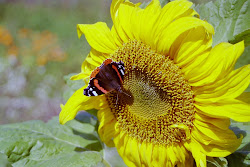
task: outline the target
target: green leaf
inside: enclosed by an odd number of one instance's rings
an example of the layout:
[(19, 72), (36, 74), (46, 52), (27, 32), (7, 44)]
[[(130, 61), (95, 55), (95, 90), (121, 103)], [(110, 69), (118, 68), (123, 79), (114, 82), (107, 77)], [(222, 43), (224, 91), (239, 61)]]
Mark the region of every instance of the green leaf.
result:
[[(250, 64), (250, 55), (249, 57), (250, 53), (250, 46), (246, 46), (248, 47), (245, 47), (243, 54), (240, 56), (235, 65), (235, 69), (237, 69), (245, 65)], [(246, 92), (250, 92), (250, 86), (244, 91)], [(248, 99), (244, 99), (245, 102), (249, 103), (250, 101), (249, 97)]]
[(250, 142), (249, 144), (250, 138), (250, 130), (249, 125), (250, 127), (250, 122), (243, 122), (245, 123), (237, 122), (232, 120), (231, 123), (230, 129), (234, 131), (238, 138), (242, 135), (243, 137), (242, 143), (241, 144), (237, 151), (230, 155), (225, 158), (221, 157), (207, 157), (207, 166), (210, 167), (228, 167), (226, 166), (233, 167), (246, 167), (250, 166)]
[(234, 131), (234, 133), (238, 136), (236, 137), (241, 137), (239, 136), (243, 135), (243, 138), (242, 143), (238, 149), (237, 151), (243, 151), (249, 153), (250, 153), (250, 147), (249, 143), (250, 139), (250, 122), (238, 122), (231, 120), (231, 122), (230, 129)]
[(227, 167), (228, 165), (227, 159), (222, 157), (207, 157), (207, 166), (210, 167)]
[(236, 69), (248, 64), (250, 64), (250, 55), (249, 57), (250, 53), (250, 46), (246, 46), (248, 47), (245, 47), (243, 54), (240, 56), (236, 63), (235, 68)]
[[(226, 1), (222, 0), (218, 0), (214, 2), (209, 2), (205, 4), (196, 5), (196, 9), (200, 15), (202, 20), (204, 19), (214, 26), (215, 30), (215, 34), (213, 38), (213, 46), (221, 42), (225, 42), (236, 43), (240, 41), (244, 40), (246, 46), (244, 52), (238, 60), (235, 66), (235, 70), (236, 69), (245, 65), (250, 64), (250, 55), (249, 57), (250, 51), (250, 37), (250, 11), (249, 6), (250, 8), (249, 0), (230, 0)], [(247, 87), (246, 93), (250, 91), (250, 87)]]
[(236, 152), (232, 154), (227, 157), (226, 157), (228, 161), (228, 163), (231, 165), (228, 167), (249, 167), (250, 165), (250, 154), (244, 154), (244, 152)]
[(104, 148), (104, 158), (107, 162), (110, 165), (108, 166), (113, 166), (126, 167), (126, 166), (123, 160), (118, 153), (116, 148), (114, 147), (112, 147), (112, 148), (105, 145)]
[(1, 153), (0, 154), (0, 167), (11, 167), (11, 165), (8, 161), (8, 158), (5, 154)]
[[(140, 6), (140, 8), (144, 9), (147, 8), (145, 7), (149, 5), (148, 4), (152, 1), (147, 1), (149, 2), (143, 2)], [(162, 7), (166, 5), (166, 4), (170, 2), (170, 0), (160, 0), (160, 3)]]
[(166, 5), (166, 4), (170, 2), (170, 0), (160, 0), (160, 3), (162, 7)]
[(140, 8), (145, 9), (148, 5), (150, 2), (142, 2), (140, 6)]
[[(50, 167), (58, 166), (56, 167), (65, 166), (93, 166), (102, 165), (103, 158), (101, 153), (102, 147), (98, 137), (94, 134), (96, 133), (95, 128), (92, 124), (86, 123), (81, 123), (75, 119), (71, 121), (65, 125), (60, 125), (58, 122), (58, 116), (46, 123), (39, 121), (31, 121), (20, 123), (4, 125), (0, 125), (0, 152), (4, 154), (8, 157), (8, 161), (15, 167), (22, 166), (43, 166)], [(5, 161), (3, 158), (0, 158), (0, 164)]]
[(236, 167), (240, 166), (241, 167), (245, 167), (250, 166), (250, 142), (249, 144), (250, 138), (250, 122), (246, 122), (242, 123), (241, 122), (231, 121), (231, 123), (230, 130), (231, 128), (238, 137), (239, 137), (242, 135), (243, 135), (243, 139), (241, 144), (237, 151), (227, 157), (226, 157), (230, 166), (231, 167)]
[(201, 19), (204, 19), (214, 26), (215, 30), (215, 34), (213, 38), (213, 45), (215, 45), (221, 42), (227, 42), (236, 43), (242, 40), (245, 40), (245, 44), (246, 46), (250, 44), (250, 17), (249, 0), (218, 0), (214, 2), (209, 2), (205, 4), (199, 5), (196, 8), (201, 17)]
[(101, 153), (88, 151), (88, 152), (79, 153), (75, 152), (65, 154), (61, 154), (53, 157), (52, 158), (50, 157), (46, 159), (41, 160), (41, 159), (34, 158), (28, 159), (26, 158), (19, 161), (11, 165), (14, 167), (24, 167), (22, 166), (28, 167), (32, 167), (36, 166), (43, 167), (82, 167), (96, 166), (100, 166), (102, 160), (101, 155)]
[(91, 110), (87, 110), (87, 112), (79, 112), (76, 117), (75, 119), (83, 123), (88, 123), (94, 126), (96, 126), (98, 124), (97, 117), (97, 111), (99, 110), (93, 109)]

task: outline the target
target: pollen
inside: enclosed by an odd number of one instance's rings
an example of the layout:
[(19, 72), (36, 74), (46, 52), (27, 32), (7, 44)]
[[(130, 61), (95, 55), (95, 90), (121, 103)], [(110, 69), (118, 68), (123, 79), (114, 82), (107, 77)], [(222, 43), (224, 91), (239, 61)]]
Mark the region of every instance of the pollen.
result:
[(159, 144), (168, 145), (183, 142), (189, 140), (189, 137), (187, 132), (192, 130), (195, 111), (194, 108), (194, 94), (190, 86), (181, 73), (181, 69), (170, 59), (168, 55), (162, 55), (157, 53), (148, 46), (139, 41), (131, 40), (118, 49), (111, 57), (115, 61), (124, 61), (125, 72), (122, 89), (125, 93), (131, 96), (123, 95), (115, 91), (106, 94), (111, 110), (117, 120), (117, 128), (119, 128), (130, 136), (135, 138), (139, 141), (144, 141), (151, 142), (155, 144)]

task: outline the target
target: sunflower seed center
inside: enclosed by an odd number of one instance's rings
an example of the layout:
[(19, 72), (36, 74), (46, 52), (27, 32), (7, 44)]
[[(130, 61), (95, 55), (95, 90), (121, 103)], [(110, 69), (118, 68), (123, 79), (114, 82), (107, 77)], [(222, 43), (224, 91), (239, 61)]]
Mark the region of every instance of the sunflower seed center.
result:
[[(106, 95), (112, 112), (117, 120), (118, 128), (119, 128), (140, 141), (154, 142), (156, 144), (170, 144), (182, 142), (188, 139), (187, 130), (191, 130), (193, 126), (194, 112), (194, 99), (192, 89), (183, 76), (179, 68), (168, 56), (162, 55), (157, 53), (148, 46), (138, 41), (130, 41), (116, 51), (111, 57), (115, 61), (123, 61), (125, 65), (125, 74), (123, 84), (123, 91), (131, 95), (131, 97), (126, 95), (118, 94), (119, 99), (117, 103), (117, 92), (112, 92)], [(185, 127), (184, 129), (179, 127)]]

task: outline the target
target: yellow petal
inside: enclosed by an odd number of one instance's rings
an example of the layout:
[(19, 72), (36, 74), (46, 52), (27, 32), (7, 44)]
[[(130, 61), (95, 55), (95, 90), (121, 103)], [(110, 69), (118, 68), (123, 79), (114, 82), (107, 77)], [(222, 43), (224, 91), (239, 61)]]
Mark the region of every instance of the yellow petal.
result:
[(151, 164), (152, 162), (151, 163), (153, 148), (153, 143), (149, 142), (145, 142), (145, 141), (141, 143), (140, 148), (140, 155), (141, 163), (142, 163), (141, 165), (147, 166), (147, 164)]
[[(215, 157), (223, 157), (227, 156), (232, 153), (238, 148), (241, 143), (243, 135), (241, 138), (237, 139), (234, 133), (229, 129), (226, 131), (221, 130), (219, 131), (215, 131), (215, 129), (211, 130), (209, 128), (205, 128), (200, 126), (196, 124), (196, 126), (198, 126), (201, 131), (196, 128), (193, 129), (192, 138), (192, 142), (194, 142), (201, 147), (202, 152), (208, 156)], [(211, 135), (211, 138), (208, 136)]]
[(89, 81), (89, 77), (93, 70), (97, 67), (101, 65), (106, 58), (107, 60), (108, 55), (106, 54), (101, 53), (97, 51), (92, 48), (91, 49), (91, 50), (87, 57), (86, 58), (83, 62), (81, 68), (81, 73), (78, 74), (71, 77), (70, 79), (73, 80), (77, 80), (82, 79), (84, 80), (87, 85)]
[(125, 4), (133, 7), (135, 6), (139, 6), (140, 4), (141, 3), (135, 4), (134, 4), (130, 2), (127, 0), (126, 1), (125, 3), (124, 0), (112, 0), (111, 6), (110, 7), (110, 11), (111, 17), (113, 21), (113, 23), (118, 14), (118, 10), (121, 4)]
[(227, 99), (219, 101), (215, 103), (211, 103), (209, 100), (205, 100), (197, 99), (195, 97), (196, 104), (195, 102), (195, 107), (201, 111), (203, 113), (207, 115), (216, 116), (218, 116), (224, 118), (230, 118), (236, 121), (241, 122), (249, 122), (250, 120), (250, 104), (245, 103), (241, 101), (234, 99)]
[[(188, 143), (186, 142), (182, 143), (184, 144), (180, 144), (168, 147), (168, 151), (167, 153), (169, 157), (172, 162), (172, 165), (169, 166), (178, 166), (193, 167), (194, 161), (194, 159), (190, 151), (190, 148)], [(177, 161), (172, 157), (174, 156), (178, 157), (177, 160)], [(173, 160), (175, 161), (172, 161)]]
[(134, 167), (141, 166), (159, 166), (164, 167), (173, 166), (177, 165), (182, 166), (188, 161), (188, 162), (192, 161), (192, 157), (190, 157), (190, 155), (187, 149), (182, 145), (173, 145), (167, 146), (159, 144), (155, 144), (151, 142), (144, 141), (142, 142), (137, 139), (130, 136), (125, 131), (124, 133), (121, 129), (120, 133), (114, 137), (114, 141), (117, 148), (118, 152), (123, 159), (126, 165), (130, 167), (131, 166), (136, 166)]
[(157, 51), (165, 55), (168, 54), (171, 47), (178, 37), (183, 33), (192, 29), (200, 27), (202, 27), (204, 28), (203, 32), (204, 31), (211, 35), (212, 34), (214, 33), (214, 30), (212, 26), (206, 22), (197, 18), (191, 17), (184, 17), (174, 21), (165, 28), (165, 29), (160, 36), (159, 39), (157, 46)]
[(116, 120), (109, 107), (107, 105), (107, 107), (98, 111), (98, 119), (100, 123), (98, 128), (98, 132), (101, 139), (107, 146), (112, 147), (114, 146), (114, 144), (112, 140), (115, 134), (115, 126)]
[(102, 53), (106, 53), (110, 54), (114, 52), (117, 48), (117, 47), (114, 40), (109, 28), (108, 27), (106, 24), (107, 23), (99, 22), (98, 23), (92, 24), (78, 24), (77, 27), (78, 36), (81, 37), (82, 34), (84, 34), (87, 40), (91, 47), (98, 51)]
[(159, 39), (159, 37), (162, 32), (170, 23), (179, 18), (184, 17), (191, 17), (195, 15), (198, 15), (195, 11), (190, 8), (192, 5), (192, 3), (188, 1), (184, 0), (180, 0), (178, 1), (173, 1), (168, 3), (163, 7), (155, 25), (152, 30), (153, 33), (151, 34), (154, 34), (154, 45), (156, 45), (156, 44)]
[(104, 96), (96, 96), (92, 97), (84, 96), (83, 94), (83, 90), (89, 85), (85, 85), (85, 86), (79, 89), (70, 97), (65, 105), (62, 109), (59, 116), (59, 122), (62, 124), (64, 124), (69, 121), (75, 118), (76, 115), (78, 111), (83, 110), (98, 109), (99, 109), (105, 105), (106, 104), (107, 104), (106, 100)]
[(116, 31), (115, 31), (120, 40), (118, 41), (127, 42), (130, 40), (136, 39), (150, 45), (152, 42), (152, 29), (154, 26), (158, 16), (160, 14), (160, 10), (161, 8), (159, 0), (154, 0), (144, 9), (140, 9), (137, 5), (133, 6), (130, 4), (126, 4), (124, 3), (120, 4), (120, 6), (118, 10), (117, 15), (114, 21), (114, 27)]
[[(153, 152), (157, 151), (159, 156), (158, 166), (168, 166), (166, 165), (168, 162), (168, 160), (167, 155), (168, 157), (167, 152), (167, 148), (165, 146), (159, 145), (157, 149), (157, 145), (156, 148), (155, 146)], [(171, 163), (171, 161), (169, 161), (169, 166)], [(177, 159), (176, 157), (175, 155), (175, 159)]]
[(109, 57), (109, 55), (101, 53), (93, 49), (92, 48), (89, 54), (86, 58), (85, 61), (86, 61), (90, 64), (97, 67), (98, 66), (103, 63), (103, 61)]
[(192, 136), (198, 141), (205, 145), (212, 145), (210, 144), (216, 145), (227, 148), (227, 147), (231, 147), (231, 143), (238, 143), (235, 149), (239, 146), (241, 141), (239, 141), (233, 131), (228, 128), (227, 129), (223, 129), (217, 128), (217, 127), (210, 124), (207, 124), (198, 120), (194, 120), (194, 126), (195, 126), (192, 132)]
[[(153, 28), (157, 25), (155, 25), (158, 20), (159, 14), (160, 16), (161, 8), (159, 0), (152, 0), (150, 4), (143, 10), (140, 18), (137, 19), (140, 19), (140, 24), (137, 25), (140, 27), (140, 28), (138, 32), (135, 31), (134, 34), (139, 33), (140, 36), (138, 40), (139, 40), (144, 43), (149, 45), (152, 46), (152, 42), (156, 39), (154, 39), (155, 33), (153, 30)], [(134, 26), (135, 25), (139, 22), (137, 21), (138, 22), (134, 22)]]
[(153, 145), (152, 156), (151, 160), (152, 162), (152, 166), (159, 166), (157, 165), (161, 166), (159, 164), (160, 154), (159, 149), (160, 145)]
[(201, 113), (198, 110), (195, 115), (195, 121), (199, 121), (200, 123), (201, 124), (202, 124), (207, 127), (213, 127), (218, 128), (223, 130), (227, 130), (229, 127), (230, 123), (230, 119), (228, 118), (216, 118), (211, 116), (205, 115)]
[(142, 26), (142, 20), (141, 18), (143, 17), (144, 9), (139, 8), (135, 8), (132, 13), (130, 19), (130, 30), (133, 35), (134, 38), (140, 41), (141, 41), (142, 32), (141, 32), (143, 27)]
[(118, 33), (117, 28), (114, 27), (116, 26), (112, 26), (111, 31), (111, 33), (114, 38), (115, 42), (117, 46), (122, 46), (123, 42), (122, 38), (120, 38), (120, 35)]
[(104, 60), (108, 58), (109, 56), (110, 55), (99, 52), (92, 48), (91, 47), (91, 51), (90, 52), (83, 63), (82, 64), (81, 68), (81, 72), (85, 72), (86, 73), (87, 71), (91, 71), (91, 73), (94, 69), (102, 64)]
[(244, 50), (244, 43), (243, 41), (234, 45), (227, 43), (221, 43), (217, 45), (211, 50), (210, 54), (200, 65), (195, 68), (191, 69), (190, 70), (189, 72), (185, 74), (185, 77), (189, 82), (191, 86), (202, 86), (210, 84), (218, 80), (223, 78), (230, 73), (234, 66), (237, 60)]
[(195, 93), (196, 95), (196, 99), (208, 99), (208, 101), (216, 102), (217, 101), (225, 99), (233, 99), (237, 97), (249, 86), (250, 80), (250, 65), (245, 65), (247, 66), (244, 66), (239, 69), (233, 71), (228, 75), (224, 78), (217, 82), (213, 84), (203, 88), (198, 89)]
[(177, 145), (173, 145), (172, 147), (174, 154), (176, 157), (176, 161), (172, 161), (174, 160), (171, 158), (170, 159), (172, 162), (173, 166), (179, 162), (179, 163), (183, 164), (185, 161), (188, 155), (188, 153), (185, 147), (181, 144), (175, 144)]
[(133, 27), (131, 23), (131, 18), (133, 18), (132, 15), (140, 8), (132, 6), (125, 4), (121, 4), (119, 8), (118, 16), (114, 22), (114, 28), (116, 29), (117, 35), (122, 42), (123, 43), (125, 43), (129, 41), (129, 39), (134, 39), (133, 31)]
[(111, 16), (114, 24), (111, 30), (111, 32), (114, 38), (115, 42), (118, 46), (122, 46), (122, 44), (126, 42), (130, 39), (133, 39), (132, 28), (133, 28), (130, 20), (133, 18), (134, 12), (141, 9), (137, 6), (140, 4), (134, 4), (128, 1), (124, 2), (120, 0), (116, 0), (112, 2), (111, 7)]
[(88, 84), (88, 81), (86, 80), (88, 80), (91, 73), (91, 71), (89, 71), (85, 73), (83, 72), (77, 74), (72, 76), (70, 79), (71, 80), (81, 80), (81, 79), (85, 81), (85, 84)]
[[(115, 130), (116, 132), (113, 140), (117, 149), (118, 153), (120, 151), (122, 153), (123, 153), (125, 148), (124, 145), (124, 140), (126, 135), (127, 135), (124, 131), (119, 129), (118, 127), (119, 127), (118, 123), (116, 122), (115, 126)], [(121, 155), (120, 152), (119, 154)]]
[(208, 55), (207, 53), (210, 49), (212, 45), (212, 36), (208, 36), (203, 27), (198, 27), (196, 28), (188, 31), (180, 35), (173, 44), (170, 49), (169, 55), (172, 60), (181, 68), (184, 74), (195, 66), (197, 65), (205, 59), (206, 59)]
[(167, 156), (170, 161), (171, 161), (172, 165), (173, 166), (174, 166), (176, 162), (177, 160), (178, 162), (177, 157), (175, 153), (173, 147), (175, 146), (168, 146), (166, 149), (167, 152), (166, 153)]
[(117, 11), (121, 3), (125, 1), (123, 0), (112, 0), (112, 2), (110, 8), (110, 12), (112, 20), (114, 21), (115, 18), (117, 14)]
[[(129, 166), (140, 166), (141, 163), (139, 155), (139, 148), (138, 148), (140, 144), (138, 142), (136, 139), (132, 138), (127, 135), (125, 136), (129, 139), (127, 139), (127, 144), (126, 142), (125, 149), (123, 154), (123, 158), (125, 156), (127, 160), (131, 162), (129, 163), (125, 163)], [(133, 165), (128, 165), (132, 163), (133, 163)]]
[(184, 144), (187, 150), (189, 150), (192, 154), (196, 162), (196, 166), (199, 167), (206, 167), (206, 155), (205, 155), (201, 146), (194, 138), (192, 141), (188, 143), (186, 141)]
[(175, 164), (172, 164), (172, 162), (176, 163), (177, 158), (173, 151), (172, 146), (169, 147), (157, 144), (154, 144), (153, 146), (153, 150), (151, 160), (152, 161), (151, 163), (146, 166), (148, 166), (152, 165), (153, 166), (159, 166), (164, 167), (171, 166), (175, 166)]
[[(134, 144), (133, 139), (132, 139), (125, 133), (120, 133), (119, 135), (114, 138), (114, 142), (116, 146), (117, 150), (119, 154), (123, 159), (126, 165), (130, 167), (130, 166), (133, 167), (139, 166), (140, 163), (138, 163), (139, 155), (136, 154), (138, 154), (138, 150), (135, 153), (130, 153), (129, 149), (135, 150), (133, 149), (138, 149), (138, 148), (137, 145)], [(131, 144), (134, 147), (136, 148), (131, 148)], [(134, 154), (135, 157), (131, 157), (134, 156), (131, 154)], [(136, 158), (138, 159), (135, 159)]]

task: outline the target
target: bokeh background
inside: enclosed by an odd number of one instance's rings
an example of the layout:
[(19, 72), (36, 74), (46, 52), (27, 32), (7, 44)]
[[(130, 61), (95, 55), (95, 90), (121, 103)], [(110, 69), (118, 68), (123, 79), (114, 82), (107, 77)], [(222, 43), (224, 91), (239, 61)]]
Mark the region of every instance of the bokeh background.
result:
[(68, 90), (65, 83), (64, 76), (70, 73), (78, 73), (82, 62), (90, 50), (89, 46), (84, 38), (78, 39), (76, 31), (76, 24), (81, 23), (94, 23), (98, 21), (104, 21), (111, 24), (109, 13), (110, 0), (39, 0), (0, 0), (0, 124), (18, 122), (36, 119), (47, 121), (60, 112), (60, 104), (65, 102), (63, 95), (64, 90)]
[[(100, 21), (106, 22), (110, 28), (112, 25), (109, 12), (110, 0), (17, 0), (0, 0), (0, 124), (19, 122), (36, 119), (46, 121), (59, 114), (60, 110), (60, 104), (65, 102), (66, 98), (64, 92), (68, 91), (65, 79), (69, 78), (68, 74), (80, 72), (80, 67), (82, 62), (90, 50), (89, 46), (84, 38), (78, 39), (76, 31), (76, 24), (80, 23), (91, 24)], [(132, 0), (134, 3), (138, 0)], [(145, 3), (150, 0), (144, 0)], [(69, 92), (68, 96), (73, 93)], [(200, 2), (204, 3), (208, 0)], [(196, 0), (195, 3), (200, 1)]]

